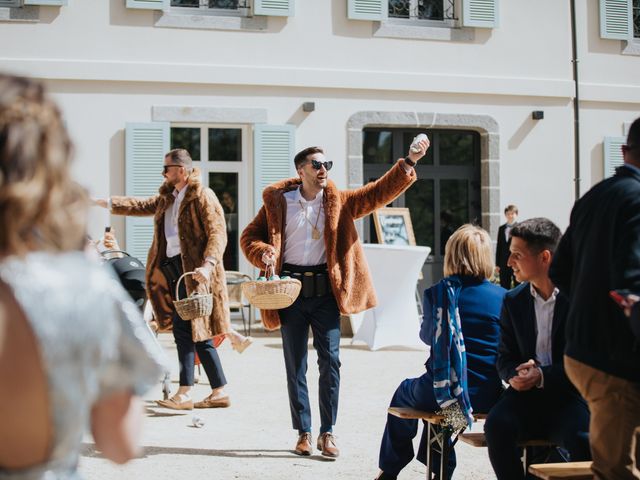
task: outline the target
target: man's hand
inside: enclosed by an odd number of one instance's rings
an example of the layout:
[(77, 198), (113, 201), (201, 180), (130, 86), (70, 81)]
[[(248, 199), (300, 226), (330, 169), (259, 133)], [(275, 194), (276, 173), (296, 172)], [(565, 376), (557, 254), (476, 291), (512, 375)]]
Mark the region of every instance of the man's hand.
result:
[(517, 375), (509, 379), (509, 385), (517, 391), (526, 391), (536, 387), (540, 384), (542, 377), (541, 371), (535, 364), (534, 360), (531, 359), (526, 362), (519, 365), (516, 368)]
[(106, 209), (108, 208), (108, 200), (106, 199), (101, 199), (91, 198), (91, 201), (94, 205), (99, 206)]
[(263, 254), (261, 259), (264, 264), (268, 266), (271, 265), (275, 265), (276, 261), (276, 253), (274, 248), (273, 247), (269, 247), (269, 249)]
[(425, 138), (416, 144), (420, 147), (420, 151), (415, 154), (410, 147), (407, 157), (412, 161), (417, 163), (426, 153), (430, 145), (428, 138)]
[(196, 268), (194, 271), (194, 278), (197, 282), (201, 284), (208, 285), (210, 281), (211, 275), (213, 271), (213, 266), (209, 262), (205, 262), (202, 267)]

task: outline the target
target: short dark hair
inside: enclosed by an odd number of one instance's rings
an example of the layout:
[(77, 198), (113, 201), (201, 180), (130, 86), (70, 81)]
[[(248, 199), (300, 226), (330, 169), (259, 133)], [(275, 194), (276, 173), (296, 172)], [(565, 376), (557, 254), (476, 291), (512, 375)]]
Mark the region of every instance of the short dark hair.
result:
[(560, 229), (549, 219), (542, 217), (538, 217), (523, 221), (515, 225), (510, 231), (510, 236), (520, 238), (526, 242), (529, 249), (537, 253), (547, 249), (554, 254), (562, 235)]
[(306, 161), (308, 156), (316, 153), (320, 153), (324, 154), (324, 150), (321, 148), (316, 146), (312, 146), (304, 149), (297, 153), (294, 158), (294, 162), (296, 170), (300, 168)]
[(517, 215), (518, 213), (518, 209), (516, 205), (510, 204), (504, 209), (504, 213), (505, 215), (509, 212), (515, 212)]
[(186, 149), (178, 148), (177, 149), (173, 149), (166, 153), (165, 158), (168, 156), (172, 164), (176, 164), (185, 166), (189, 171), (192, 167), (192, 159), (189, 153)]
[(627, 155), (630, 155), (632, 160), (637, 163), (640, 163), (640, 118), (637, 118), (632, 124), (629, 129), (627, 137), (626, 146)]

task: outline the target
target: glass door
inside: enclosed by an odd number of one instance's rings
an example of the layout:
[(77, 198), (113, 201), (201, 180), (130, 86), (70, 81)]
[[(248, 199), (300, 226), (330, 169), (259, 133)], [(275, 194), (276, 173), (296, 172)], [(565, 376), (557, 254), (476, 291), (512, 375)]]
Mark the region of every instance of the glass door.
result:
[[(430, 285), (442, 277), (444, 247), (449, 236), (463, 223), (481, 223), (480, 184), (480, 137), (477, 132), (460, 130), (440, 130), (432, 129), (426, 132), (432, 144), (426, 155), (416, 166), (418, 180), (389, 206), (409, 208), (417, 245), (430, 246), (431, 252), (423, 268), (423, 283), (421, 287)], [(405, 156), (413, 138), (425, 130), (411, 129), (368, 128), (363, 131), (364, 178), (368, 183), (384, 175), (396, 160)], [(364, 226), (365, 241), (378, 242), (370, 215), (365, 219)]]
[(224, 212), (228, 241), (223, 257), (223, 262), (226, 270), (252, 273), (252, 268), (243, 256), (239, 247), (239, 234), (250, 220), (250, 211), (252, 203), (252, 191), (250, 187), (250, 149), (248, 127), (233, 125), (209, 125), (177, 124), (171, 126), (171, 148), (185, 148), (191, 152), (194, 165), (201, 169), (203, 183), (213, 190), (221, 203)]

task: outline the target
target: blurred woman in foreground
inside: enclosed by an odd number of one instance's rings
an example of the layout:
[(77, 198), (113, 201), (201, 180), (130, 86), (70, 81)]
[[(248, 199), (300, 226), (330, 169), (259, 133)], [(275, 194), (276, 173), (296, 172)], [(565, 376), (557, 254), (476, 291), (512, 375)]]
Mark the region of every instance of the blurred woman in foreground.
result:
[(4, 386), (0, 399), (0, 479), (75, 479), (82, 436), (89, 425), (97, 447), (109, 459), (122, 464), (135, 456), (138, 425), (142, 417), (141, 404), (137, 397), (157, 381), (164, 357), (147, 330), (136, 307), (116, 280), (87, 260), (83, 253), (87, 202), (84, 191), (70, 179), (71, 144), (57, 107), (45, 94), (42, 85), (32, 80), (0, 74), (0, 384)]

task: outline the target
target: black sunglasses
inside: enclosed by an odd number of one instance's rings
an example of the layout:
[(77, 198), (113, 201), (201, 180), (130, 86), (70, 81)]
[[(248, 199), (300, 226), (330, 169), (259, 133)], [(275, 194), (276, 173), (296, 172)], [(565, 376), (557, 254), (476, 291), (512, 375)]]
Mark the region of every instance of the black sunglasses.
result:
[(179, 165), (176, 164), (172, 165), (163, 165), (163, 173), (165, 173), (166, 174), (170, 168), (175, 167), (181, 167), (184, 165)]
[(315, 160), (311, 160), (311, 166), (316, 170), (320, 170), (323, 165), (327, 172), (328, 171), (331, 170), (333, 163), (332, 161), (328, 161), (322, 162)]

